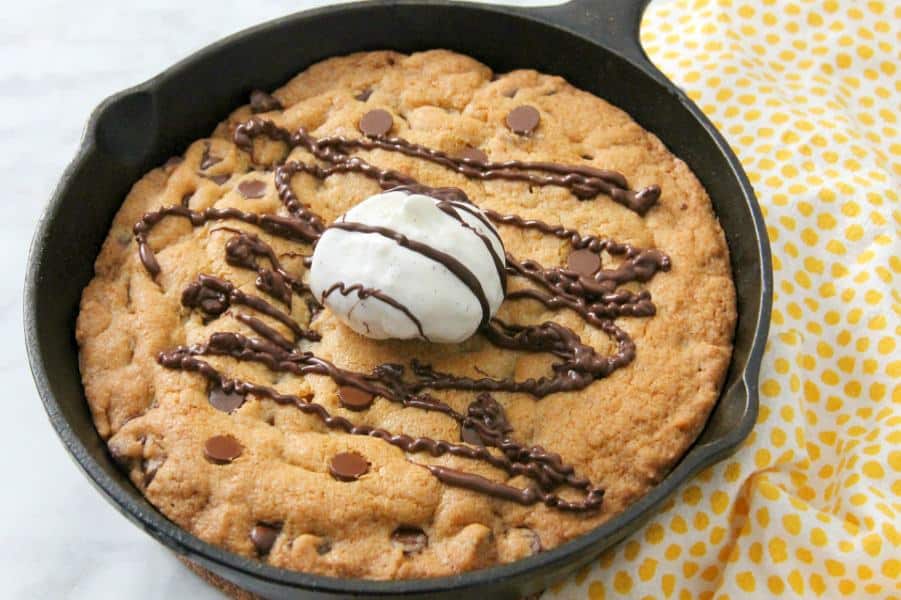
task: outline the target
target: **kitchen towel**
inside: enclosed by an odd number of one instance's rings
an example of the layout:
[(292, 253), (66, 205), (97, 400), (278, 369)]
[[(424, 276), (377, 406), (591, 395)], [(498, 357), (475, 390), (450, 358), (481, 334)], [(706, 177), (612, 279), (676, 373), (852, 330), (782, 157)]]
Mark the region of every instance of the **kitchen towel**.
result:
[(760, 415), (752, 434), (736, 454), (687, 482), (647, 525), (560, 586), (546, 592), (544, 599), (665, 598), (691, 599), (786, 598), (901, 598), (901, 295), (901, 122), (901, 1), (831, 0), (679, 0), (652, 4), (642, 24), (642, 42), (651, 60), (692, 98), (724, 134), (745, 167), (763, 209), (772, 246), (775, 281), (772, 326), (762, 367)]

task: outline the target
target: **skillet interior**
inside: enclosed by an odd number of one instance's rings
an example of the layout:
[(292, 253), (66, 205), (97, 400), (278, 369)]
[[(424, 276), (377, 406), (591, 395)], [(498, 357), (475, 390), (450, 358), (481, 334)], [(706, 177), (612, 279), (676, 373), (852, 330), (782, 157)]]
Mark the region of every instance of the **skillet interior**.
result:
[[(621, 0), (599, 9), (593, 0), (578, 0), (562, 7), (540, 11), (430, 2), (376, 2), (341, 6), (295, 15), (250, 29), (209, 47), (148, 82), (109, 99), (91, 116), (80, 153), (65, 173), (36, 234), (29, 257), (25, 322), (29, 356), (35, 379), (53, 425), (80, 466), (121, 512), (162, 542), (239, 585), (270, 597), (297, 597), (298, 587), (312, 593), (455, 596), (468, 589), (509, 598), (535, 591), (580, 566), (639, 526), (682, 480), (736, 448), (756, 420), (758, 364), (768, 322), (770, 297), (769, 251), (753, 193), (735, 157), (693, 104), (645, 61), (634, 38), (644, 2)], [(626, 110), (692, 168), (709, 193), (729, 243), (739, 305), (739, 315), (733, 359), (721, 399), (697, 443), (664, 482), (625, 512), (596, 530), (558, 548), (509, 565), (442, 579), (392, 582), (348, 581), (279, 570), (202, 543), (161, 516), (115, 467), (91, 421), (80, 380), (73, 328), (81, 291), (93, 275), (93, 262), (115, 213), (133, 182), (195, 139), (204, 136), (255, 88), (272, 89), (317, 60), (354, 51), (387, 48), (408, 52), (443, 46), (472, 56), (500, 72), (525, 67), (556, 74)], [(615, 47), (610, 50), (581, 35), (592, 35)], [(614, 13), (622, 20), (605, 21), (603, 11)]]

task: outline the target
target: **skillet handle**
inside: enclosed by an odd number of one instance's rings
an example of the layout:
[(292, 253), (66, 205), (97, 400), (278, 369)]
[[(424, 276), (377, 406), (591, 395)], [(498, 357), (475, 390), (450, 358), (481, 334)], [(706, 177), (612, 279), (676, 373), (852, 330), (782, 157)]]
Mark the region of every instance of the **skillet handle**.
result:
[(665, 77), (648, 58), (640, 42), (639, 31), (642, 17), (651, 0), (571, 0), (564, 4), (555, 6), (523, 9), (523, 11), (598, 42), (621, 55), (660, 81), (667, 81)]

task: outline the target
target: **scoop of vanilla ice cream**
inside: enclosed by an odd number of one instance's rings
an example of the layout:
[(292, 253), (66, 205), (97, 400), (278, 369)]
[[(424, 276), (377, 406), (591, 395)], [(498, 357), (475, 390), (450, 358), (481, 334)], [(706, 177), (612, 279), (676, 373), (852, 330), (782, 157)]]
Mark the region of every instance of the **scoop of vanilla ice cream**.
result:
[(480, 325), (496, 313), (504, 298), (504, 247), (498, 233), (477, 206), (462, 201), (401, 190), (393, 190), (369, 197), (340, 217), (323, 233), (314, 250), (309, 281), (313, 294), (351, 328), (361, 334), (376, 339), (422, 339), (438, 343), (460, 342), (474, 334)]

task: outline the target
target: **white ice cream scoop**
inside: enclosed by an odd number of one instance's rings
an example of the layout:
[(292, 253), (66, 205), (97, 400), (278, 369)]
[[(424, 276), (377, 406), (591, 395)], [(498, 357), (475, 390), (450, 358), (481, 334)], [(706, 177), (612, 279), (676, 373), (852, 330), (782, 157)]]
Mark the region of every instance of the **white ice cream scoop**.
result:
[(310, 273), (310, 287), (317, 298), (351, 328), (361, 334), (376, 339), (422, 339), (438, 343), (461, 342), (472, 335), (498, 311), (505, 294), (505, 254), (502, 239), (481, 210), (469, 202), (459, 190), (417, 188), (401, 188), (371, 196), (340, 217), (323, 233), (315, 248)]

